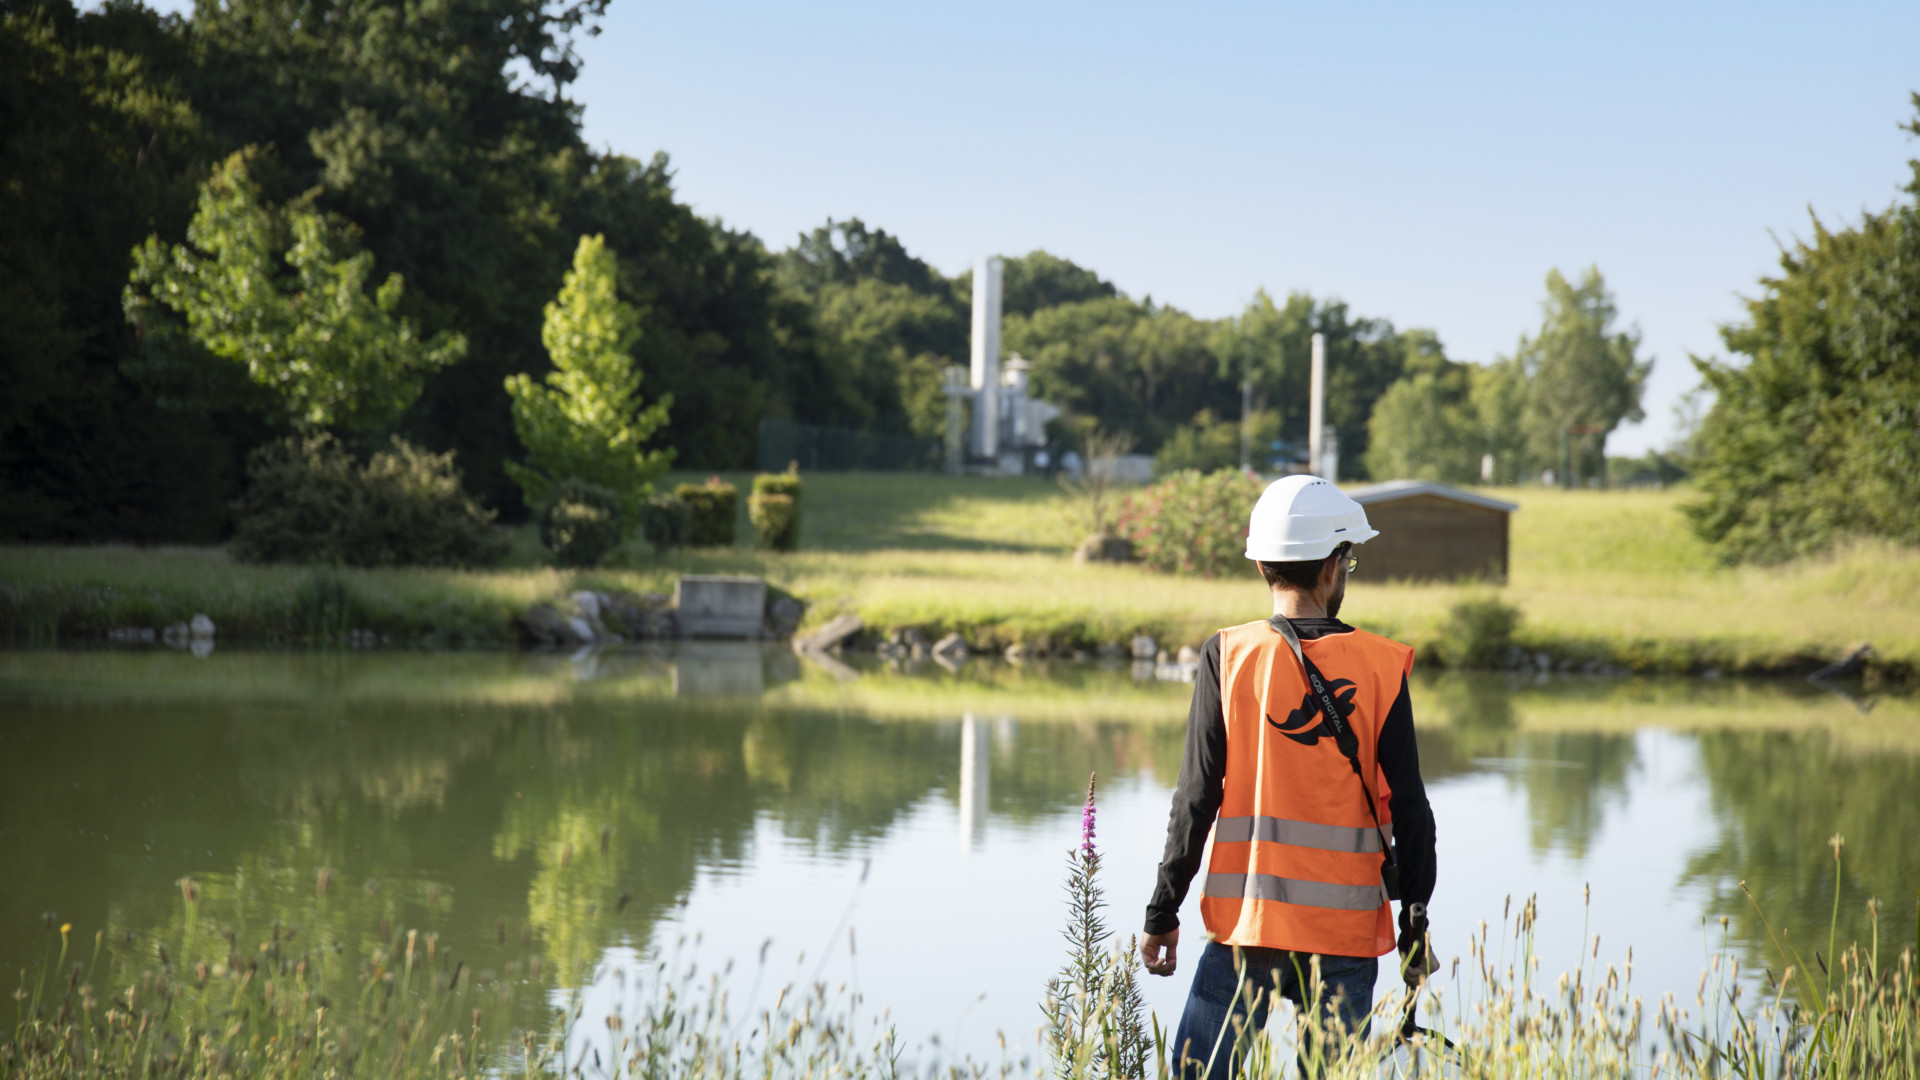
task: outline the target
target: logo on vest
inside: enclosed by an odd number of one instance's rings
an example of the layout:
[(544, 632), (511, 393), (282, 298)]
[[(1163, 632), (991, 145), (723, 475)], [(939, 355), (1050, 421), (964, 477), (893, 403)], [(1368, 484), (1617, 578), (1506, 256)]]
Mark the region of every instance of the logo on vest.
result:
[[(1264, 719), (1289, 739), (1304, 746), (1315, 746), (1321, 737), (1332, 740), (1334, 736), (1326, 724), (1326, 720), (1316, 706), (1313, 693), (1309, 690), (1303, 697), (1301, 705), (1289, 713), (1284, 723), (1274, 720), (1270, 714)], [(1343, 719), (1352, 715), (1358, 686), (1353, 682), (1345, 679), (1333, 679), (1328, 688), (1341, 712)]]

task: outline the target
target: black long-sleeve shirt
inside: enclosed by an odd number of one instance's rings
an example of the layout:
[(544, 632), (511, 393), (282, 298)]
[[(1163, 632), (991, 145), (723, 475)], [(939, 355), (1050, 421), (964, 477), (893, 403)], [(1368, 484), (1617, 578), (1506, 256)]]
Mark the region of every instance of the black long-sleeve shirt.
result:
[[(1226, 735), (1220, 664), (1220, 637), (1215, 633), (1204, 645), (1195, 679), (1182, 764), (1170, 814), (1167, 841), (1154, 892), (1146, 911), (1145, 930), (1148, 934), (1165, 933), (1179, 926), (1178, 912), (1201, 862), (1206, 839), (1223, 799)], [(1404, 680), (1376, 741), (1378, 764), (1390, 787), (1389, 806), (1393, 823), (1402, 905), (1399, 917), (1399, 948), (1404, 952), (1415, 942), (1407, 910), (1411, 904), (1430, 900), (1436, 877), (1435, 826), (1420, 773), (1409, 690)], [(1354, 630), (1336, 619), (1293, 619), (1293, 626), (1302, 641)]]

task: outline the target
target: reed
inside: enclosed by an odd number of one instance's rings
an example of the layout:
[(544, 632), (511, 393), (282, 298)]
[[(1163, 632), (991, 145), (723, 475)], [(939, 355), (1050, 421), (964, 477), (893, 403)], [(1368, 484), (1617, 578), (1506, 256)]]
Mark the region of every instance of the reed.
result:
[[(322, 976), (324, 957), (301, 951), (277, 925), (256, 950), (240, 931), (210, 932), (190, 916), (167, 941), (109, 940), (103, 930), (77, 951), (70, 926), (49, 927), (51, 954), (38, 979), (21, 979), (12, 1029), (0, 1044), (0, 1075), (24, 1079), (243, 1076), (285, 1080), (349, 1077), (629, 1077), (740, 1080), (938, 1077), (955, 1080), (1167, 1078), (1174, 1075), (1159, 1021), (1145, 1050), (1126, 957), (1109, 955), (1096, 917), (1100, 899), (1089, 819), (1069, 871), (1069, 913), (1080, 933), (1050, 1001), (1048, 1054), (1037, 1060), (1003, 1044), (999, 1060), (940, 1059), (935, 1051), (900, 1046), (884, 1012), (872, 1014), (856, 994), (807, 979), (791, 983), (766, 1006), (752, 1004), (766, 969), (765, 949), (744, 1008), (733, 997), (740, 981), (730, 969), (706, 973), (679, 953), (631, 973), (634, 989), (620, 998), (632, 1015), (586, 1016), (586, 995), (575, 992), (540, 1031), (512, 1025), (513, 981), (481, 978), (418, 930), (382, 925), (365, 955), (331, 960), (344, 979)], [(1770, 1080), (1828, 1077), (1920, 1078), (1920, 978), (1912, 946), (1883, 956), (1878, 904), (1870, 906), (1872, 940), (1848, 945), (1833, 937), (1809, 959), (1776, 939), (1780, 970), (1743, 971), (1723, 945), (1689, 1001), (1670, 993), (1650, 1002), (1634, 992), (1632, 955), (1603, 965), (1596, 938), (1576, 970), (1543, 980), (1534, 944), (1535, 902), (1503, 910), (1498, 929), (1482, 924), (1460, 958), (1420, 990), (1415, 1001), (1440, 1037), (1401, 1038), (1409, 996), (1390, 993), (1377, 1002), (1363, 1038), (1285, 1018), (1240, 1046), (1251, 1080), (1293, 1076), (1297, 1056), (1326, 1080), (1433, 1074), (1483, 1080), (1591, 1080), (1604, 1077)], [(199, 887), (183, 878), (180, 901), (192, 915)], [(582, 970), (575, 985), (610, 975)], [(1834, 838), (1834, 871), (1840, 872), (1841, 844)]]

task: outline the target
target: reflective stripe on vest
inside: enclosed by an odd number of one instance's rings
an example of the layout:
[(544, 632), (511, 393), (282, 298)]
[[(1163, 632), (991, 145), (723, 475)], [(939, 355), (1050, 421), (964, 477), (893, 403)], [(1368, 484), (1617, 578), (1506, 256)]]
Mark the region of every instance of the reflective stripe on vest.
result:
[(1218, 818), (1215, 826), (1214, 839), (1216, 843), (1262, 841), (1340, 852), (1371, 853), (1381, 852), (1381, 832), (1390, 843), (1393, 835), (1391, 822), (1383, 822), (1378, 832), (1371, 823), (1364, 827), (1337, 826), (1265, 816), (1255, 817)]
[(1374, 911), (1384, 899), (1383, 886), (1354, 886), (1285, 878), (1267, 874), (1208, 873), (1202, 895), (1220, 898), (1267, 900), (1303, 906), (1366, 912)]
[[(1221, 697), (1226, 730), (1222, 799), (1200, 903), (1207, 931), (1222, 943), (1351, 956), (1378, 956), (1394, 949), (1395, 929), (1381, 880), (1382, 845), (1359, 780), (1340, 751), (1308, 691), (1304, 674), (1283, 637), (1264, 620), (1221, 631)], [(1378, 767), (1377, 744), (1383, 722), (1412, 666), (1410, 647), (1355, 630), (1303, 642), (1358, 739), (1359, 761), (1373, 792), (1381, 830), (1391, 837), (1390, 788)]]

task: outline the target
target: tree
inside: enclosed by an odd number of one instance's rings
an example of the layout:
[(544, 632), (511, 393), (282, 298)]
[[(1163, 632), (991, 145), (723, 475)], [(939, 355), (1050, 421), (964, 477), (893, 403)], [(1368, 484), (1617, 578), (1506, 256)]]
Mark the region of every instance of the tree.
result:
[(1782, 251), (1780, 276), (1762, 280), (1762, 295), (1747, 302), (1748, 321), (1722, 329), (1728, 349), (1747, 358), (1743, 365), (1695, 358), (1695, 364), (1716, 396), (1697, 433), (1695, 479), (1704, 499), (1688, 508), (1696, 530), (1728, 561), (1773, 561), (1820, 551), (1848, 533), (1880, 536), (1920, 545), (1920, 308), (1920, 163), (1915, 163), (1910, 202), (1864, 217), (1857, 228), (1832, 231), (1815, 219), (1813, 240)]
[(263, 435), (256, 419), (228, 405), (213, 410), (189, 409), (171, 389), (135, 377), (128, 367), (137, 343), (120, 305), (134, 246), (154, 229), (178, 236), (191, 214), (204, 141), (200, 118), (157, 60), (173, 47), (167, 18), (138, 5), (106, 2), (82, 14), (67, 0), (15, 0), (0, 10), (0, 537), (26, 539), (218, 540), (239, 481), (245, 448)]
[(1471, 366), (1447, 360), (1434, 340), (1410, 360), (1407, 373), (1381, 396), (1370, 418), (1366, 466), (1372, 477), (1421, 479), (1457, 483), (1476, 482), (1483, 448), (1480, 422), (1472, 401), (1473, 373)]
[(1639, 331), (1612, 331), (1618, 310), (1597, 268), (1589, 268), (1575, 287), (1556, 270), (1547, 273), (1543, 323), (1537, 335), (1522, 338), (1513, 358), (1528, 382), (1524, 421), (1530, 452), (1536, 462), (1559, 463), (1563, 445), (1573, 427), (1597, 428), (1598, 440), (1572, 466), (1575, 476), (1562, 476), (1562, 483), (1572, 483), (1576, 476), (1594, 476), (1603, 465), (1606, 438), (1623, 420), (1636, 422), (1644, 418), (1640, 399), (1653, 362), (1638, 360)]
[[(392, 421), (419, 396), (425, 375), (456, 360), (465, 352), (465, 339), (448, 331), (423, 339), (413, 321), (396, 313), (405, 287), (399, 274), (390, 274), (370, 297), (365, 288), (374, 266), (372, 253), (356, 250), (311, 209), (277, 210), (264, 204), (247, 168), (254, 155), (243, 151), (228, 158), (204, 185), (185, 245), (168, 245), (151, 235), (137, 250), (125, 300), (129, 317), (158, 342), (180, 333), (215, 357), (244, 366), (251, 381), (274, 392), (288, 420), (298, 428), (372, 431)], [(185, 326), (157, 316), (159, 307), (170, 310)]]
[(546, 306), (542, 337), (556, 369), (540, 386), (524, 373), (508, 377), (505, 387), (512, 400), (514, 427), (528, 455), (528, 465), (506, 462), (507, 471), (531, 506), (543, 504), (554, 485), (567, 478), (581, 480), (613, 490), (622, 500), (623, 529), (631, 530), (638, 521), (639, 506), (674, 457), (670, 449), (644, 449), (644, 444), (667, 420), (670, 397), (643, 408), (638, 392), (642, 376), (633, 363), (633, 351), (640, 337), (641, 313), (617, 296), (618, 261), (601, 236), (584, 236), (579, 242), (572, 267), (556, 300)]
[[(1119, 296), (1117, 288), (1093, 271), (1042, 250), (1035, 250), (1024, 256), (1002, 258), (1002, 315), (1030, 315), (1042, 309), (1072, 303)], [(970, 299), (972, 279), (970, 270), (955, 280), (955, 291), (961, 299)]]
[(1491, 364), (1475, 366), (1471, 378), (1471, 400), (1480, 435), (1483, 452), (1494, 457), (1493, 481), (1502, 484), (1515, 484), (1530, 473), (1534, 463), (1529, 453), (1525, 424), (1528, 385), (1526, 375), (1517, 362), (1510, 359), (1500, 359)]

